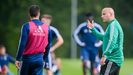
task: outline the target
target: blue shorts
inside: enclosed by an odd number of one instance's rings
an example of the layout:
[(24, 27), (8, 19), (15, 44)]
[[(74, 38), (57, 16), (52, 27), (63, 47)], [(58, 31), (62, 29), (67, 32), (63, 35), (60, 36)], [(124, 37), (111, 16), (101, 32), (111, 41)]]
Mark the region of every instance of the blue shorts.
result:
[(44, 68), (47, 69), (52, 69), (52, 61), (51, 52), (50, 54), (49, 52), (48, 59), (44, 60)]
[(33, 54), (35, 55), (26, 56), (23, 58), (22, 63), (19, 70), (19, 74), (17, 75), (42, 75), (43, 73), (43, 55), (41, 54), (35, 54), (37, 55)]
[(89, 60), (93, 62), (94, 62), (96, 57), (98, 53), (98, 49), (96, 48), (97, 49), (92, 49), (84, 47), (82, 47), (80, 51), (82, 51), (80, 53), (80, 57), (82, 61)]

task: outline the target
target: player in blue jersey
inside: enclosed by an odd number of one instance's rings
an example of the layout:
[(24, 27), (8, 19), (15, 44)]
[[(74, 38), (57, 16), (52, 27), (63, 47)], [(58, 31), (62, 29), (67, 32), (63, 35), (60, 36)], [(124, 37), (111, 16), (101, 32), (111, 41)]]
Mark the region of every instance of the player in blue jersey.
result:
[(0, 45), (0, 66), (1, 72), (0, 70), (0, 75), (11, 75), (11, 73), (9, 69), (9, 63), (15, 64), (15, 59), (11, 56), (6, 53), (6, 49), (4, 45)]
[(49, 28), (46, 24), (42, 23), (39, 19), (40, 13), (40, 9), (38, 5), (32, 5), (31, 7), (30, 5), (29, 11), (30, 21), (26, 23), (22, 26), (20, 39), (18, 48), (18, 52), (16, 58), (16, 66), (19, 70), (19, 75), (42, 75), (43, 71), (43, 68), (44, 62), (43, 62), (48, 56), (49, 51), (50, 47), (50, 33)]
[[(83, 75), (87, 75), (87, 73), (88, 67), (90, 70), (91, 75), (96, 75), (97, 73), (97, 69), (96, 69), (100, 63), (100, 59), (98, 55), (98, 46), (99, 48), (102, 44), (102, 42), (95, 37), (92, 33), (91, 30), (90, 31), (87, 27), (87, 22), (88, 21), (84, 22), (79, 25), (74, 32), (73, 37), (74, 35), (74, 39), (76, 42), (81, 48), (80, 54), (82, 62), (83, 66), (82, 64), (83, 70)], [(93, 19), (93, 15), (91, 13), (87, 13), (85, 16), (86, 20), (89, 20), (87, 19), (91, 20)], [(104, 32), (102, 28), (99, 24), (95, 22), (95, 26), (97, 29), (98, 30), (102, 33), (104, 33)]]
[[(48, 63), (49, 67), (49, 69), (46, 69), (47, 74), (50, 75), (60, 75), (61, 61), (61, 59), (57, 58), (55, 58), (55, 54), (54, 51), (63, 44), (63, 39), (59, 32), (55, 27), (51, 26), (49, 25), (51, 25), (52, 17), (52, 16), (48, 14), (44, 14), (41, 19), (41, 21), (45, 23), (49, 26), (50, 26), (50, 30), (52, 37), (52, 41), (56, 40), (55, 41), (54, 45), (51, 41), (51, 43), (50, 47), (51, 45), (50, 49), (49, 58), (49, 62), (45, 62)], [(47, 65), (46, 63), (45, 65)]]

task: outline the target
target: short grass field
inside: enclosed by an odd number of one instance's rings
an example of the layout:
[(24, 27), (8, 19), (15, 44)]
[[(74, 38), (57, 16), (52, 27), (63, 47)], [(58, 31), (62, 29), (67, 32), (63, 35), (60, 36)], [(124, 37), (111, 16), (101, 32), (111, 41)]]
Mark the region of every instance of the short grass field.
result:
[[(78, 59), (62, 59), (62, 70), (61, 71), (62, 75), (83, 75), (82, 72), (81, 61)], [(122, 66), (121, 70), (120, 71), (120, 75), (133, 75), (133, 59), (125, 59), (125, 61), (123, 65)], [(11, 71), (15, 74), (13, 75), (17, 75), (17, 71), (15, 66), (11, 64), (10, 67)]]

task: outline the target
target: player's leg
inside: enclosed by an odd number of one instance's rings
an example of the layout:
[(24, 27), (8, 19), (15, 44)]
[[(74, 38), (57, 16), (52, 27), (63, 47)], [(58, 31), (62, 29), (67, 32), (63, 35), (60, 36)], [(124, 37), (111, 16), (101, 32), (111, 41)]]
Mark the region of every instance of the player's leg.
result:
[(56, 58), (57, 66), (60, 71), (61, 69), (61, 59), (60, 58)]
[(55, 72), (54, 71), (54, 75), (61, 75), (61, 59), (60, 58), (56, 58), (55, 62), (57, 63), (53, 64), (53, 69), (55, 65), (56, 67), (57, 65), (57, 68)]
[(87, 60), (89, 59), (87, 49), (85, 48), (81, 48), (81, 50), (80, 54), (81, 52), (80, 57), (82, 61), (82, 63), (83, 75), (87, 75), (87, 71), (89, 66), (90, 66), (90, 62)]
[(87, 60), (82, 60), (82, 65), (83, 71), (83, 75), (87, 75)]
[(60, 58), (56, 58), (55, 53), (53, 52), (51, 53), (52, 59), (52, 69), (53, 75), (61, 75), (61, 71), (60, 73), (61, 67), (61, 59)]
[(52, 60), (51, 53), (49, 53), (48, 58), (47, 62), (46, 60), (45, 63), (44, 67), (46, 70), (46, 74), (49, 75), (53, 75), (52, 68)]
[(100, 58), (98, 54), (97, 54), (94, 64), (94, 74), (96, 75), (100, 73), (100, 66), (101, 68), (100, 62)]
[(58, 69), (61, 70), (61, 58), (56, 58), (54, 51), (52, 54), (51, 52), (52, 59), (52, 63), (57, 65)]
[(119, 72), (120, 68), (117, 64), (106, 59), (105, 63), (106, 64), (101, 66), (100, 75), (119, 75)]
[[(112, 64), (111, 68), (109, 72), (109, 75), (119, 75), (120, 68), (116, 63), (112, 62)], [(106, 71), (109, 69), (106, 69), (105, 73), (109, 71)]]
[(92, 75), (94, 75), (93, 71), (94, 69), (95, 55), (94, 53), (91, 52), (93, 51), (88, 51), (89, 55), (89, 59), (91, 64), (90, 73)]
[(90, 69), (91, 75), (97, 75), (97, 73), (95, 71), (95, 67), (96, 63), (95, 60), (96, 62), (96, 57), (98, 53), (98, 50), (96, 49), (92, 49), (94, 50), (89, 50), (89, 55), (91, 63), (91, 71)]

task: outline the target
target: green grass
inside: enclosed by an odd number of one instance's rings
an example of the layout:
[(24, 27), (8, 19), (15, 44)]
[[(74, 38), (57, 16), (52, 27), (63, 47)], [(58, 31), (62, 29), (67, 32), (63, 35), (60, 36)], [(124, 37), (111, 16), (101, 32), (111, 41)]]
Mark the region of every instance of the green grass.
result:
[[(62, 63), (62, 75), (83, 75), (82, 72), (81, 61), (80, 60), (76, 60), (64, 59)], [(123, 65), (122, 66), (122, 67), (120, 71), (120, 75), (133, 75), (133, 59), (126, 59)]]
[(121, 68), (120, 73), (120, 75), (133, 75), (133, 59), (125, 59), (125, 61)]
[[(61, 69), (62, 75), (83, 75), (82, 72), (81, 61), (77, 59), (62, 59), (62, 71)], [(133, 59), (125, 59), (125, 61), (123, 65), (122, 66), (121, 70), (120, 71), (120, 75), (133, 75)], [(11, 64), (10, 67), (12, 72), (16, 75), (17, 75), (17, 71), (14, 65)]]

